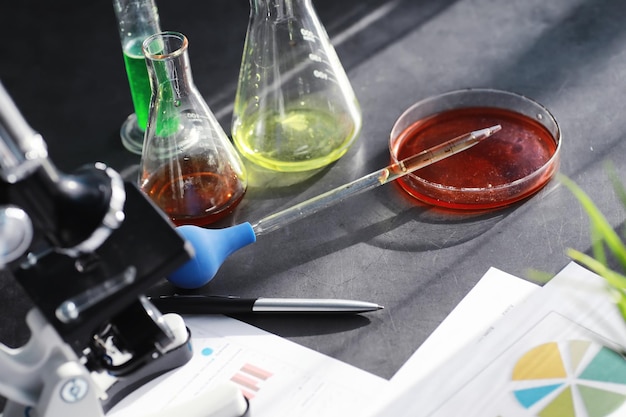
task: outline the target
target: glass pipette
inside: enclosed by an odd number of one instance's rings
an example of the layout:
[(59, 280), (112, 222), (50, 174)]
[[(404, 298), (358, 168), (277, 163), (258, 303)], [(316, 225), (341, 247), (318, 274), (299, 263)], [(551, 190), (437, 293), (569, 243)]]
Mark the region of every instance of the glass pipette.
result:
[(261, 219), (252, 224), (252, 228), (257, 236), (268, 233), (302, 218), (306, 217), (340, 202), (348, 198), (388, 183), (411, 173), (469, 148), (492, 135), (501, 129), (500, 124), (491, 127), (471, 132), (459, 136), (395, 163), (305, 201)]
[(265, 217), (251, 224), (246, 222), (238, 225), (222, 229), (205, 229), (195, 226), (181, 226), (176, 229), (193, 245), (196, 254), (192, 260), (188, 262), (168, 277), (168, 280), (178, 287), (189, 289), (199, 288), (210, 281), (226, 258), (239, 249), (256, 241), (256, 237), (273, 231), (295, 221), (311, 215), (353, 196), (383, 185), (472, 147), (500, 130), (501, 125), (495, 125), (488, 128), (473, 131), (454, 138), (367, 175), (288, 208)]

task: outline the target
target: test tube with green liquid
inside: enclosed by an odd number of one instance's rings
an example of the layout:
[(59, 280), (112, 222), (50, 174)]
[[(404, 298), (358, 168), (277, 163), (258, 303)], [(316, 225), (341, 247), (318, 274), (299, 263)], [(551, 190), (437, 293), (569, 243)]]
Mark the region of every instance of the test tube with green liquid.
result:
[(142, 49), (142, 43), (148, 36), (161, 32), (160, 27), (158, 11), (154, 0), (113, 0), (114, 9), (117, 19), (125, 66), (134, 109), (134, 113), (129, 116), (122, 125), (120, 132), (122, 143), (126, 149), (137, 154), (142, 154), (144, 135), (148, 119), (149, 107), (151, 95), (151, 88), (145, 60)]

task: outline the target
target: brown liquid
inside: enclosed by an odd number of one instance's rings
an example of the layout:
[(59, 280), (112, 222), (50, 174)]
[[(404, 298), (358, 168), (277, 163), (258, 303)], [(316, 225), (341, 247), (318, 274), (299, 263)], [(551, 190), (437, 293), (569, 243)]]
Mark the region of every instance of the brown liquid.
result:
[[(503, 130), (470, 149), (419, 170), (412, 175), (399, 180), (399, 184), (414, 197), (432, 204), (453, 208), (470, 209), (490, 208), (504, 205), (528, 196), (542, 187), (555, 171), (556, 165), (528, 181), (524, 180), (544, 168), (557, 150), (557, 142), (546, 128), (531, 118), (509, 110), (493, 108), (466, 108), (444, 112), (416, 122), (398, 136), (392, 150), (399, 160), (408, 157), (443, 141), (468, 132), (500, 124)], [(513, 183), (512, 187), (504, 187)]]
[(144, 192), (154, 201), (177, 226), (185, 224), (204, 226), (221, 219), (232, 212), (242, 199), (246, 191), (235, 172), (227, 164), (222, 168), (222, 172), (218, 173), (216, 168), (199, 159), (189, 158), (182, 158), (154, 172), (143, 187)]

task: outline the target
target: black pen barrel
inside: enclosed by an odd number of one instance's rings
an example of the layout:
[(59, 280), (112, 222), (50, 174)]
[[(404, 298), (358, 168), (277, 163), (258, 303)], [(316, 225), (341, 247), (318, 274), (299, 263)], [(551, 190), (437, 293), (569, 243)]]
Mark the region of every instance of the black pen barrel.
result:
[(252, 313), (255, 299), (208, 297), (199, 296), (197, 297), (180, 297), (174, 296), (172, 297), (153, 297), (149, 300), (163, 313), (194, 314), (225, 314)]

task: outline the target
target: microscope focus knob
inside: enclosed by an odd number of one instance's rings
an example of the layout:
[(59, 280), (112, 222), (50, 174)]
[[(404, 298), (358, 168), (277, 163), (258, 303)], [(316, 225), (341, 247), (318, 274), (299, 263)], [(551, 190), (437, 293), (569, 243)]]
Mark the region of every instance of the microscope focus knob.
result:
[(16, 260), (26, 252), (33, 240), (33, 226), (31, 220), (25, 211), (20, 208), (13, 206), (2, 206), (0, 209), (0, 269), (7, 263)]

